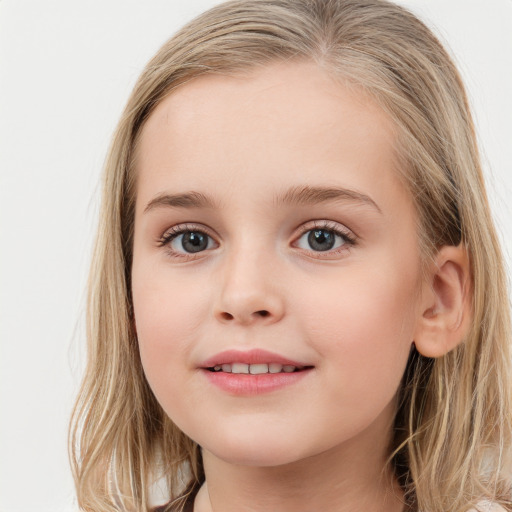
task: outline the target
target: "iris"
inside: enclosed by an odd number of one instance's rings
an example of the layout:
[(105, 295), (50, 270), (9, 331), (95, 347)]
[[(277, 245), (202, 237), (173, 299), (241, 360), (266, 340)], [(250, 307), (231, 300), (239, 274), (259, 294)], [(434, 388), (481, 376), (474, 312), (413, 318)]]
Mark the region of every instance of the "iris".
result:
[(203, 233), (190, 231), (183, 234), (181, 243), (184, 250), (189, 253), (194, 253), (202, 251), (206, 249), (208, 244), (208, 236)]
[(321, 229), (316, 230), (311, 230), (308, 236), (308, 242), (310, 246), (313, 250), (320, 251), (326, 251), (332, 249), (335, 243), (335, 236), (333, 232), (327, 230)]

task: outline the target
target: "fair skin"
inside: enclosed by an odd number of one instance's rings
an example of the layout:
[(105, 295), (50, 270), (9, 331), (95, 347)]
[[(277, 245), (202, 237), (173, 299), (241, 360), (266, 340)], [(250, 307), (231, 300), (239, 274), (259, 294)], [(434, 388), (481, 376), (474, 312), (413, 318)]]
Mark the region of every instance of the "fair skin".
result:
[[(162, 101), (145, 124), (137, 150), (137, 190), (132, 281), (135, 320), (143, 367), (156, 398), (178, 427), (202, 447), (206, 481), (195, 501), (195, 512), (267, 511), (308, 512), (312, 510), (397, 512), (403, 509), (402, 494), (390, 471), (385, 469), (399, 385), (413, 341), (420, 350), (438, 356), (455, 346), (466, 323), (459, 313), (464, 303), (465, 259), (458, 247), (441, 250), (428, 284), (422, 278), (416, 215), (412, 199), (398, 177), (393, 124), (374, 102), (355, 88), (346, 88), (312, 63), (280, 63), (237, 77), (204, 76), (191, 82)], [(203, 363), (228, 349), (245, 353), (259, 348), (301, 364), (300, 377), (274, 389), (236, 387), (256, 377), (248, 375), (233, 380), (232, 388), (219, 386)]]

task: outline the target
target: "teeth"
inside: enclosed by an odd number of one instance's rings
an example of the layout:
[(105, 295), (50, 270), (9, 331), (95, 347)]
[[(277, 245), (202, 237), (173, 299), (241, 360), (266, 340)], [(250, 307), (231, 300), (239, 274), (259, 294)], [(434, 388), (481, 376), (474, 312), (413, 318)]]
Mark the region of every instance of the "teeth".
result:
[(283, 367), (281, 364), (275, 363), (270, 363), (269, 366), (269, 373), (279, 373), (281, 372)]
[(249, 366), (248, 364), (240, 363), (233, 363), (231, 366), (231, 372), (237, 374), (242, 374), (240, 373), (248, 374), (249, 372)]
[(261, 374), (268, 373), (269, 368), (268, 364), (251, 364), (249, 368), (249, 372), (252, 374)]
[(297, 367), (290, 365), (282, 365), (278, 363), (271, 363), (267, 364), (263, 363), (257, 364), (233, 363), (231, 364), (227, 364), (217, 365), (212, 368), (216, 372), (221, 372), (239, 374), (251, 374), (253, 375), (269, 373), (274, 374), (283, 372), (287, 373), (291, 373), (297, 370)]

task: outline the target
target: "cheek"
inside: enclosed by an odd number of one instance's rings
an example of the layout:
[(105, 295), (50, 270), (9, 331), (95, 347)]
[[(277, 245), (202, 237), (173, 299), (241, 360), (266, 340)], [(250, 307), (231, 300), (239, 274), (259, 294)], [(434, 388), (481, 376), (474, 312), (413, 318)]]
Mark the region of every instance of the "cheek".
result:
[(207, 299), (204, 288), (183, 287), (175, 275), (172, 280), (154, 278), (156, 272), (140, 273), (135, 269), (132, 276), (132, 290), (135, 320), (140, 353), (144, 371), (149, 383), (162, 405), (171, 398), (163, 396), (163, 390), (173, 389), (182, 383), (192, 365), (190, 355), (194, 345), (194, 341), (204, 327), (203, 323), (204, 313), (202, 305), (206, 303)]
[(415, 330), (416, 293), (415, 280), (401, 278), (399, 272), (390, 269), (386, 272), (359, 272), (352, 268), (349, 275), (340, 276), (336, 286), (331, 280), (323, 287), (308, 287), (315, 293), (308, 293), (308, 300), (296, 305), (301, 308), (301, 329), (310, 335), (309, 342), (321, 356), (325, 370), (329, 375), (329, 380), (340, 384), (330, 388), (332, 394), (328, 398), (331, 403), (350, 404), (356, 409), (363, 407), (362, 400), (383, 404), (391, 400), (397, 390), (407, 362)]

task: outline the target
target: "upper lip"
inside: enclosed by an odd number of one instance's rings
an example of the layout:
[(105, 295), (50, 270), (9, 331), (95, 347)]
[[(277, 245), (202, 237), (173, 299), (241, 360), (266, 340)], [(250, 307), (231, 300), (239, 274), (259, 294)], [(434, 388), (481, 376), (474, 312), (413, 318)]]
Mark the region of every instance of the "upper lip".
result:
[(253, 349), (248, 351), (234, 350), (227, 350), (219, 353), (207, 359), (200, 364), (200, 368), (210, 368), (224, 364), (241, 363), (250, 364), (275, 363), (285, 365), (289, 365), (298, 367), (311, 366), (305, 363), (299, 362), (269, 351), (261, 349)]

